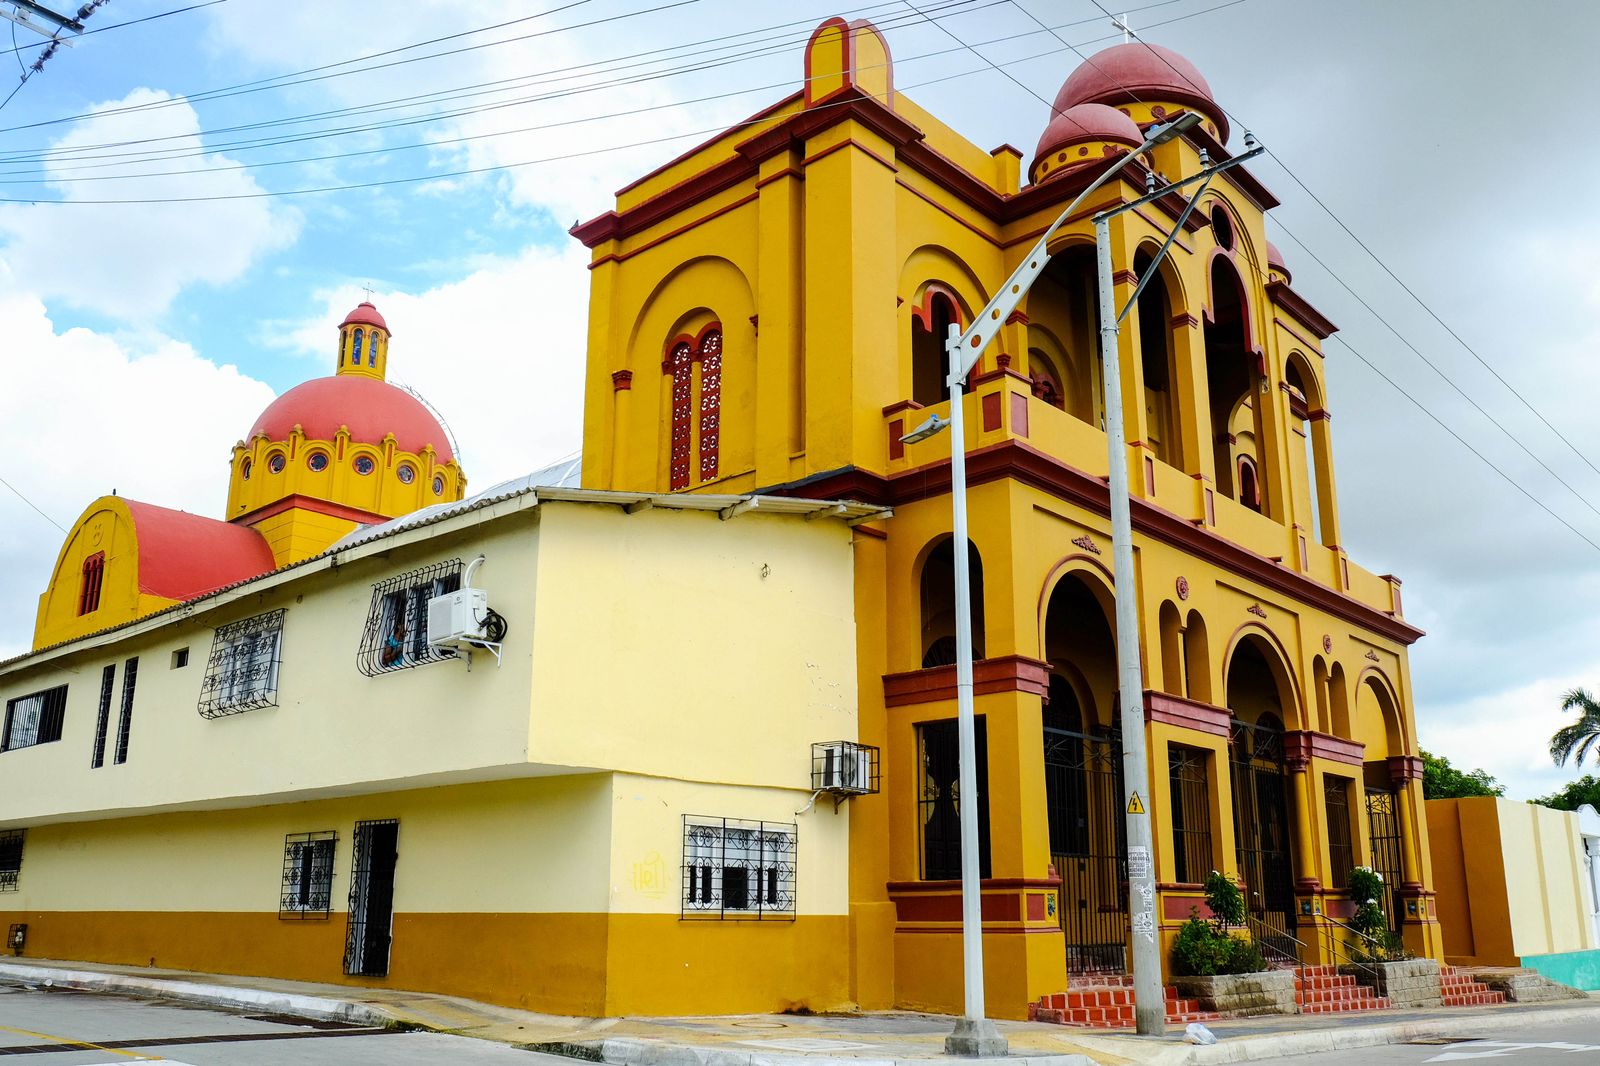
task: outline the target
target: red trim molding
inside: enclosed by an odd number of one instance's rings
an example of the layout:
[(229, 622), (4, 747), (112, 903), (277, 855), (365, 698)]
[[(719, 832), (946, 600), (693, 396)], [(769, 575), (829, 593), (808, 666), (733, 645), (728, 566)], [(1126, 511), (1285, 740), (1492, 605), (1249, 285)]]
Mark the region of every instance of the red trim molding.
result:
[[(1048, 663), (1021, 656), (1006, 656), (974, 662), (974, 693), (979, 695), (1002, 692), (1021, 692), (1042, 696), (1048, 694), (1049, 668)], [(956, 698), (955, 666), (947, 666), (883, 675), (886, 707), (894, 707), (952, 700)]]
[(1291, 289), (1288, 284), (1278, 281), (1270, 281), (1266, 287), (1269, 298), (1273, 303), (1295, 317), (1309, 329), (1318, 340), (1323, 340), (1338, 330), (1337, 326), (1313, 307), (1310, 303)]
[(1231, 728), (1231, 715), (1229, 710), (1155, 690), (1145, 690), (1145, 716), (1147, 723), (1161, 722), (1217, 736), (1229, 737)]
[(1356, 766), (1363, 765), (1364, 744), (1329, 734), (1304, 730), (1285, 732), (1284, 737), (1284, 754), (1287, 761), (1302, 762), (1315, 758)]
[[(1141, 534), (1177, 547), (1202, 560), (1397, 643), (1409, 646), (1423, 635), (1423, 631), (1398, 618), (1315, 581), (1144, 499), (1132, 499), (1133, 528)], [(1104, 517), (1110, 513), (1107, 483), (1017, 440), (1007, 440), (968, 452), (968, 486), (1010, 478)], [(809, 498), (848, 499), (897, 506), (949, 493), (950, 466), (942, 461), (906, 470), (887, 477), (849, 466), (797, 482), (761, 488), (758, 492)]]
[(387, 516), (299, 494), (294, 494), (232, 519), (232, 523), (252, 526), (261, 521), (292, 509), (299, 508), (336, 518), (350, 520), (364, 525), (389, 521)]
[(1419, 756), (1390, 756), (1387, 761), (1391, 779), (1396, 785), (1411, 780), (1421, 780), (1424, 775), (1424, 764)]

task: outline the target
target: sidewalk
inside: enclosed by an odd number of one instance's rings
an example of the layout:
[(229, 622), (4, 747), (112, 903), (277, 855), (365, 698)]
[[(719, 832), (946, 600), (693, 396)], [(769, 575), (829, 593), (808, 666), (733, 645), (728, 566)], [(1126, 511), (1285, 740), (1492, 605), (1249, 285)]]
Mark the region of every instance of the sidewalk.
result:
[[(0, 959), (0, 981), (153, 997), (248, 1011), (351, 1023), (435, 1030), (624, 1066), (923, 1066), (943, 1060), (943, 1039), (953, 1024), (950, 1017), (903, 1012), (818, 1016), (758, 1015), (693, 1018), (581, 1018), (536, 1014), (436, 994), (37, 959)], [(1131, 1064), (1202, 1066), (1445, 1037), (1471, 1038), (1530, 1021), (1565, 1022), (1592, 1018), (1600, 1026), (1600, 997), (1588, 1003), (1564, 1003), (1229, 1020), (1210, 1026), (1219, 1043), (1204, 1047), (1183, 1044), (1181, 1026), (1159, 1038), (1021, 1022), (999, 1022), (1012, 1050), (1005, 1066), (1121, 1066)]]

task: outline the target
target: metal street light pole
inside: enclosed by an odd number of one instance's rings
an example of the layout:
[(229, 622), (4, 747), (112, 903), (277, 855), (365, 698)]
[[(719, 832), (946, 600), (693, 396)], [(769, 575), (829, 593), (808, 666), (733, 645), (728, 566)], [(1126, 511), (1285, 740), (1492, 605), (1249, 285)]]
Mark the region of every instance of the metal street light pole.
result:
[(951, 431), (951, 482), (956, 625), (959, 768), (958, 795), (961, 842), (963, 936), (964, 1014), (945, 1043), (947, 1054), (974, 1056), (1004, 1056), (1008, 1045), (985, 1012), (977, 811), (976, 756), (971, 629), (971, 596), (968, 551), (963, 393), (965, 376), (1049, 262), (1048, 242), (1080, 204), (1134, 159), (1156, 145), (1170, 140), (1200, 122), (1198, 114), (1188, 113), (1149, 131), (1143, 144), (1108, 167), (1062, 211), (1002, 287), (964, 332), (952, 324), (946, 342), (949, 367), (950, 415), (947, 421), (934, 416), (903, 439), (909, 442), (925, 439), (948, 427)]

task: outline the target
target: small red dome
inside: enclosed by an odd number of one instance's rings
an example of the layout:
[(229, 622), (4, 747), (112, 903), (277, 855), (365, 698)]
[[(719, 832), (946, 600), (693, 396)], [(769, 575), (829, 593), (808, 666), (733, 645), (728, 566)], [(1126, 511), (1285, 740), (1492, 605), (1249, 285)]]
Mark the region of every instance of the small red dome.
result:
[(1219, 141), (1226, 142), (1228, 134), (1227, 122), (1205, 79), (1189, 60), (1171, 49), (1143, 42), (1131, 42), (1104, 49), (1088, 59), (1067, 78), (1055, 100), (1055, 108), (1060, 112), (1086, 102), (1123, 106), (1144, 101), (1182, 104), (1196, 109), (1216, 123)]
[(341, 327), (353, 324), (360, 324), (376, 326), (388, 332), (388, 328), (385, 320), (370, 301), (363, 301), (345, 317), (341, 323)]
[(1143, 137), (1137, 125), (1130, 117), (1114, 108), (1098, 103), (1082, 103), (1055, 114), (1038, 143), (1031, 171), (1035, 181), (1039, 180), (1040, 163), (1047, 163), (1049, 172), (1064, 169), (1088, 158), (1070, 152), (1065, 159), (1051, 159), (1051, 155), (1061, 153), (1063, 149), (1090, 141), (1119, 143), (1135, 149), (1143, 143)]
[(371, 376), (351, 374), (313, 379), (290, 389), (270, 404), (253, 425), (246, 439), (261, 435), (276, 441), (287, 440), (294, 425), (299, 424), (308, 438), (332, 440), (341, 426), (348, 426), (353, 441), (379, 446), (386, 434), (393, 433), (401, 450), (419, 454), (426, 445), (432, 445), (440, 462), (448, 462), (454, 458), (449, 439), (439, 422), (418, 399), (401, 389)]
[(1292, 275), (1285, 262), (1282, 254), (1278, 247), (1270, 241), (1267, 241), (1267, 258), (1269, 269), (1278, 271), (1284, 275), (1286, 279), (1292, 280)]

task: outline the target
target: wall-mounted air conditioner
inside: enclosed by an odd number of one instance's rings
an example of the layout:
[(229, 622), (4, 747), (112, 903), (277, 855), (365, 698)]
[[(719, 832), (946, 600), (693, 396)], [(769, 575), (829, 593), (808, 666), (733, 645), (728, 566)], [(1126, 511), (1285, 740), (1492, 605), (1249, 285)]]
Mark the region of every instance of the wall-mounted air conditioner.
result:
[(837, 796), (873, 794), (879, 792), (879, 748), (848, 741), (833, 741), (813, 744), (812, 786), (814, 791), (831, 793)]

